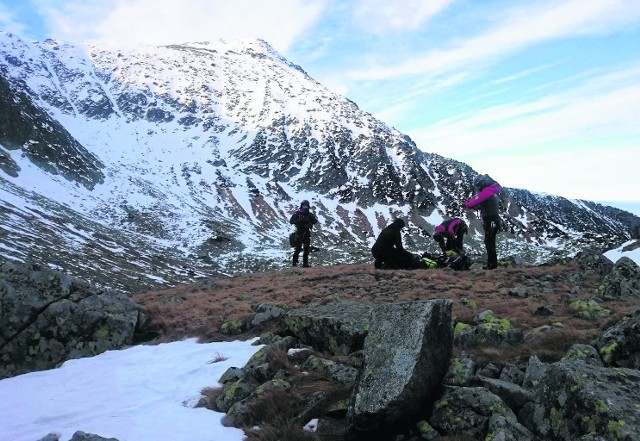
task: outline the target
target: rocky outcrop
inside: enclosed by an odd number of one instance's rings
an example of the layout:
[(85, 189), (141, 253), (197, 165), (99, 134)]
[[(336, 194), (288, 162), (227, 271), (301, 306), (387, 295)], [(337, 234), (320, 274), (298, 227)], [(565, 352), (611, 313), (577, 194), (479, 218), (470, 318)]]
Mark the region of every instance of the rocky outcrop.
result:
[(593, 345), (598, 351), (602, 360), (607, 366), (640, 369), (640, 309), (632, 314), (623, 318), (623, 319), (606, 330), (600, 337), (596, 339)]
[[(255, 354), (245, 368), (229, 370), (220, 380), (224, 385), (218, 397), (209, 407), (221, 411), (228, 409), (226, 423), (250, 430), (252, 426), (269, 425), (268, 419), (256, 420), (255, 414), (266, 406), (261, 401), (269, 393), (268, 404), (296, 398), (291, 416), (293, 426), (303, 427), (313, 420), (314, 440), (347, 440), (370, 439), (414, 441), (453, 435), (481, 440), (557, 440), (636, 440), (640, 431), (640, 417), (637, 411), (640, 395), (637, 386), (640, 376), (637, 362), (640, 310), (622, 319), (591, 344), (574, 344), (558, 362), (546, 363), (531, 355), (528, 360), (504, 365), (476, 362), (467, 353), (450, 360), (452, 331), (449, 300), (394, 302), (372, 308), (369, 320), (359, 322), (358, 329), (367, 330), (361, 347), (355, 345), (347, 356), (331, 352), (319, 336), (318, 322), (293, 320), (296, 334), (305, 338), (292, 337), (293, 329), (283, 324), (282, 336), (264, 335), (260, 342), (270, 344)], [(302, 310), (305, 316), (325, 320), (328, 314), (332, 317), (331, 329), (338, 333), (352, 325), (356, 315), (362, 312), (347, 302), (288, 311), (287, 316), (296, 316)], [(323, 379), (323, 386), (309, 391), (299, 385), (314, 377)], [(501, 321), (493, 314), (486, 312), (478, 315), (478, 326)], [(273, 355), (273, 350), (287, 351), (288, 368), (283, 369), (283, 360)], [(485, 327), (492, 330), (488, 336), (510, 328), (503, 324)], [(310, 342), (319, 342), (325, 348), (321, 356)], [(335, 350), (343, 354), (345, 346), (330, 345)], [(494, 340), (485, 338), (481, 345), (488, 346)], [(313, 332), (303, 331), (308, 326)]]
[(135, 330), (142, 324), (139, 308), (128, 296), (116, 291), (95, 289), (69, 276), (43, 268), (15, 263), (6, 263), (0, 266), (0, 374), (0, 379), (28, 372), (56, 367), (68, 359), (94, 355), (112, 349), (118, 349), (133, 343)]
[(287, 329), (303, 343), (311, 346), (321, 351), (326, 351), (338, 355), (346, 355), (362, 348), (364, 339), (367, 334), (372, 309), (370, 305), (354, 302), (340, 302), (308, 307), (291, 311), (284, 317), (284, 323)]
[(370, 439), (372, 434), (397, 430), (399, 425), (415, 422), (447, 371), (453, 343), (450, 300), (393, 303), (379, 306), (374, 310), (369, 331), (364, 343), (364, 362), (353, 395), (347, 418), (351, 436), (357, 438)]
[(461, 322), (457, 323), (455, 329), (455, 340), (456, 344), (465, 349), (472, 348), (479, 346), (489, 346), (499, 348), (506, 348), (518, 343), (523, 339), (523, 333), (520, 329), (513, 327), (508, 319), (499, 317), (492, 311), (484, 311), (476, 317), (475, 324), (468, 324)]
[(622, 297), (632, 297), (636, 298), (640, 297), (640, 267), (632, 260), (625, 256), (617, 261), (610, 272), (606, 276), (603, 281), (603, 295), (617, 298)]
[(640, 401), (640, 392), (637, 387), (640, 377), (640, 371), (621, 368), (608, 368), (581, 360), (562, 361), (550, 365), (537, 387), (533, 391), (534, 401), (526, 405), (519, 414), (519, 420), (541, 439), (573, 441), (584, 436), (590, 436), (594, 439), (617, 440), (637, 440), (640, 429), (640, 417), (637, 406)]

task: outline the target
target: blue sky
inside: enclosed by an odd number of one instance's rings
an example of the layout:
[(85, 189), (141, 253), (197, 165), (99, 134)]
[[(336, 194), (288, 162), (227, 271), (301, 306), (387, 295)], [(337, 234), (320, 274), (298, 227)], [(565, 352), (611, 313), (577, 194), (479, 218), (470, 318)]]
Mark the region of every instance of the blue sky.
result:
[(479, 172), (488, 173), (505, 186), (611, 203), (640, 214), (640, 183), (636, 176), (640, 157), (640, 0), (351, 0), (233, 0), (0, 0), (0, 28), (31, 40), (52, 38), (74, 42), (103, 39), (159, 44), (207, 40), (261, 38), (325, 86), (355, 101), (359, 107), (411, 137), (419, 148), (467, 163)]

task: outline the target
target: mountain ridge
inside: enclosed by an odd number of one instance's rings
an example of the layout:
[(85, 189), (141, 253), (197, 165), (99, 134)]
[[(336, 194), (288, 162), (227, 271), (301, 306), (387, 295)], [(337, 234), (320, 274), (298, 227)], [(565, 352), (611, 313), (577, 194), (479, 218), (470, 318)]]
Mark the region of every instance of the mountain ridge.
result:
[[(4, 212), (0, 251), (6, 258), (21, 260), (31, 258), (77, 272), (79, 267), (54, 256), (73, 254), (79, 240), (83, 252), (74, 257), (85, 268), (80, 276), (96, 281), (96, 268), (112, 277), (120, 288), (136, 291), (216, 272), (227, 274), (288, 266), (287, 241), (289, 215), (301, 199), (311, 199), (321, 221), (312, 241), (320, 250), (314, 257), (316, 264), (367, 262), (373, 239), (392, 217), (403, 216), (409, 225), (406, 245), (414, 252), (437, 248), (426, 235), (443, 217), (462, 216), (470, 223), (469, 250), (478, 259), (482, 257), (481, 228), (476, 215), (464, 209), (462, 202), (473, 195), (471, 180), (478, 173), (463, 163), (420, 150), (410, 138), (364, 112), (355, 103), (327, 90), (298, 66), (289, 62), (264, 41), (188, 43), (158, 47), (118, 48), (92, 45), (83, 48), (59, 42), (27, 43), (10, 34), (0, 32), (1, 101), (21, 110), (0, 132), (0, 183)], [(603, 251), (629, 239), (640, 224), (640, 218), (614, 208), (506, 187), (501, 198), (508, 232), (499, 239), (499, 255), (525, 263), (540, 263), (558, 254), (573, 254), (592, 245)], [(72, 238), (48, 251), (28, 244), (43, 240), (43, 227), (16, 228), (14, 219), (26, 217), (19, 205), (38, 200), (57, 209), (41, 207), (41, 211), (61, 220), (54, 233)], [(42, 122), (40, 163), (27, 153), (32, 136), (22, 136), (16, 127), (37, 127), (31, 120)], [(119, 279), (118, 269), (136, 259), (146, 283)], [(66, 180), (64, 160), (49, 151), (76, 151), (66, 160), (77, 165), (75, 182)], [(70, 135), (64, 145), (52, 149), (54, 123), (61, 125), (54, 133)], [(85, 254), (95, 260), (90, 263), (82, 257), (87, 244), (113, 251)], [(100, 223), (104, 240), (92, 233)], [(1, 121), (9, 121), (8, 111), (0, 111)], [(8, 206), (11, 197), (22, 201)], [(86, 230), (85, 238), (73, 230)]]

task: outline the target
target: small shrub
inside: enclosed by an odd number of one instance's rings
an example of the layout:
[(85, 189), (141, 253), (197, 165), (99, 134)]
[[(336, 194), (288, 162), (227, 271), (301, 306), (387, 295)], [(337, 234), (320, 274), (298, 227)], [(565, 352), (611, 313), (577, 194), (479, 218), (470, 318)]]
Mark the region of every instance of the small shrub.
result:
[(213, 359), (206, 363), (209, 364), (213, 364), (224, 361), (228, 359), (229, 358), (219, 353), (216, 353), (216, 354)]
[(266, 391), (248, 406), (247, 420), (238, 422), (240, 426), (249, 427), (275, 421), (279, 418), (291, 419), (300, 411), (304, 401), (300, 395), (289, 390), (276, 389), (272, 389)]

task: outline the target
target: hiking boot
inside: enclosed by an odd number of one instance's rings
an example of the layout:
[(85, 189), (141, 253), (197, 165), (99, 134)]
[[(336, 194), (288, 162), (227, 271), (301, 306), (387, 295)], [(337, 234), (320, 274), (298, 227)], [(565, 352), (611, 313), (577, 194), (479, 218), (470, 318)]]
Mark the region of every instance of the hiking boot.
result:
[(308, 264), (302, 264), (304, 265), (301, 267), (306, 268), (312, 267)]
[(483, 266), (482, 269), (485, 270), (495, 270), (498, 268), (496, 267)]

